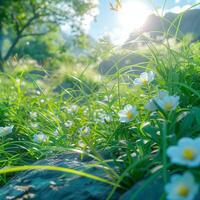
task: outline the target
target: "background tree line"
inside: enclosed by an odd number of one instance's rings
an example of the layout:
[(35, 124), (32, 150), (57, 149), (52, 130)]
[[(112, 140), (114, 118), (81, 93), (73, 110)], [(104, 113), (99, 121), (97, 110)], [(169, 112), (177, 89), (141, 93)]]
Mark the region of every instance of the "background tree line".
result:
[[(56, 37), (56, 33), (58, 33), (61, 25), (67, 24), (70, 28), (71, 32), (75, 35), (82, 35), (83, 31), (81, 27), (82, 20), (85, 14), (90, 14), (90, 11), (96, 6), (93, 1), (77, 0), (5, 0), (0, 0), (0, 70), (4, 72), (4, 63), (15, 53), (20, 53), (19, 49), (17, 50), (19, 43), (25, 41), (26, 38), (32, 38), (28, 45), (31, 45), (33, 51), (35, 50), (38, 42), (40, 50), (48, 54), (47, 50), (48, 48), (44, 41), (48, 39), (44, 35), (51, 34), (48, 40), (54, 40), (54, 38), (58, 39), (59, 35)], [(30, 49), (25, 49), (30, 52)], [(52, 33), (54, 33), (55, 38), (52, 34)], [(59, 47), (62, 49), (63, 46)]]

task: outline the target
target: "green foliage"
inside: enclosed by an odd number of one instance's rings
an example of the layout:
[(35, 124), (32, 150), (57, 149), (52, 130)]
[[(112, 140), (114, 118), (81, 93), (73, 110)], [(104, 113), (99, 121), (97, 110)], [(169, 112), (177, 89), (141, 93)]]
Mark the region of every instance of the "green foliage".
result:
[[(75, 34), (80, 34), (83, 32), (81, 22), (82, 24), (82, 19), (86, 14), (90, 14), (90, 11), (96, 6), (91, 1), (87, 2), (80, 0), (54, 0), (56, 1), (48, 0), (9, 0), (0, 4), (1, 21), (0, 24), (0, 60), (1, 64), (8, 60), (14, 52), (16, 46), (23, 38), (30, 37), (40, 37), (45, 35), (50, 32), (55, 31), (62, 25), (67, 24), (71, 27), (71, 32)], [(39, 46), (44, 48), (47, 47), (43, 42), (43, 45), (39, 39), (33, 47)], [(5, 38), (9, 39), (10, 45), (5, 48)], [(25, 53), (30, 54), (30, 50), (26, 49)], [(36, 55), (36, 59), (45, 59), (43, 58), (39, 58)], [(49, 57), (49, 52), (45, 51), (48, 55)], [(47, 39), (50, 40), (51, 36)]]
[[(15, 53), (27, 55), (41, 63), (53, 56), (49, 63), (54, 67), (49, 67), (45, 72), (26, 63), (27, 70), (18, 66), (15, 71), (7, 74), (2, 74), (0, 89), (0, 127), (14, 125), (13, 132), (1, 137), (0, 153), (1, 157), (0, 168), (6, 167), (27, 165), (46, 156), (71, 150), (79, 150), (94, 156), (97, 165), (105, 169), (112, 181), (116, 183), (108, 198), (110, 198), (119, 185), (126, 189), (141, 180), (145, 182), (139, 190), (158, 178), (162, 179), (165, 185), (172, 173), (187, 171), (185, 166), (177, 165), (170, 162), (167, 156), (167, 148), (178, 143), (181, 138), (186, 137), (195, 138), (199, 137), (200, 128), (200, 96), (199, 43), (189, 45), (185, 42), (173, 45), (167, 40), (167, 44), (155, 44), (152, 40), (147, 41), (148, 48), (120, 52), (123, 59), (135, 54), (146, 59), (141, 62), (120, 66), (119, 60), (113, 60), (114, 70), (112, 74), (100, 75), (94, 68), (92, 61), (99, 64), (99, 59), (109, 58), (113, 48), (108, 39), (96, 45), (97, 49), (76, 58), (70, 54), (65, 54), (64, 47), (53, 45), (48, 36), (35, 41), (31, 38), (29, 47), (25, 47), (26, 40), (22, 41)], [(156, 97), (159, 91), (167, 90), (170, 95), (180, 96), (180, 103), (175, 109), (168, 112), (158, 105), (156, 111), (149, 112), (145, 106), (151, 99)], [(118, 112), (128, 103), (137, 107), (138, 113), (134, 120), (127, 123), (120, 123)], [(155, 72), (155, 79), (151, 83), (137, 87), (132, 82), (143, 70)], [(197, 181), (199, 181), (199, 166), (187, 169), (194, 174)], [(5, 184), (8, 180), (6, 176), (1, 176), (1, 183)], [(35, 139), (38, 134), (43, 134), (43, 140)], [(88, 58), (91, 52), (95, 53), (92, 58)], [(81, 40), (86, 41), (84, 35)], [(76, 9), (81, 13), (80, 8)], [(53, 39), (57, 37), (52, 35)], [(23, 52), (20, 46), (24, 48)]]
[(99, 89), (99, 84), (93, 81), (88, 79), (85, 77), (79, 77), (79, 78), (71, 76), (66, 76), (63, 80), (63, 81), (60, 85), (56, 86), (56, 87), (54, 91), (59, 92), (59, 93), (63, 91), (63, 89), (69, 89), (71, 92), (66, 96), (75, 97), (79, 97), (80, 95), (87, 98), (87, 95), (94, 93)]
[(62, 34), (54, 33), (50, 33), (42, 37), (36, 38), (29, 37), (21, 41), (13, 52), (13, 55), (15, 55), (19, 58), (24, 58), (28, 57), (32, 59), (37, 61), (39, 63), (44, 63), (51, 59), (52, 57), (55, 59), (59, 59), (56, 57), (60, 56), (61, 52), (62, 50), (63, 52), (63, 47), (65, 42), (61, 35)]

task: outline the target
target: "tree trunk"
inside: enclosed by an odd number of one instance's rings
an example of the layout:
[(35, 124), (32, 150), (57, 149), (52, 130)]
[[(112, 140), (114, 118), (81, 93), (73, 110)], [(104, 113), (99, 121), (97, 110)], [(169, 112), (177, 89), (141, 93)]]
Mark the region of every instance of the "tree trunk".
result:
[(0, 63), (0, 72), (4, 72), (3, 62), (1, 60)]
[(4, 58), (2, 59), (6, 61), (7, 59), (8, 61), (8, 59), (12, 54), (12, 53), (20, 38), (20, 36), (17, 36), (12, 43), (12, 44), (8, 50)]

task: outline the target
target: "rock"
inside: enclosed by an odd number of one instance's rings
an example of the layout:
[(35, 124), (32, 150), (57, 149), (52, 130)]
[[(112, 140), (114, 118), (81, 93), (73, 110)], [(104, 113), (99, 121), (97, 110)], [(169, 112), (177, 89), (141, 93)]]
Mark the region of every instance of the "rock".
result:
[[(61, 93), (65, 90), (69, 89), (70, 91), (70, 96), (66, 91), (64, 97), (69, 98), (67, 97), (72, 97), (72, 96), (76, 97), (81, 96), (79, 95), (83, 93), (85, 94), (90, 94), (95, 92), (99, 90), (100, 83), (96, 82), (97, 81), (87, 79), (86, 77), (82, 77), (76, 78), (70, 76), (66, 76), (63, 81), (54, 87), (53, 92), (57, 93)], [(86, 96), (87, 99), (87, 95)]]
[[(24, 200), (28, 199), (39, 200), (104, 200), (108, 195), (113, 188), (108, 184), (93, 180), (85, 177), (81, 177), (76, 175), (55, 171), (41, 170), (32, 170), (30, 171), (22, 172), (18, 174), (15, 178), (11, 179), (7, 184), (0, 189), (0, 200)], [(84, 160), (80, 160), (80, 155), (75, 153), (65, 153), (65, 154), (42, 160), (35, 163), (34, 165), (50, 165), (64, 167), (79, 170), (104, 178), (108, 179), (107, 174), (101, 169), (95, 167), (89, 168), (85, 165), (94, 163), (95, 162), (86, 157)], [(119, 199), (120, 194), (117, 190), (111, 199)]]
[[(150, 183), (145, 187), (145, 179), (137, 183), (130, 189), (120, 197), (120, 200), (159, 200), (164, 199), (166, 198), (162, 198), (165, 196), (164, 191), (164, 183), (161, 178), (157, 178), (159, 179), (156, 179)], [(198, 193), (198, 194), (194, 200), (199, 200), (200, 198), (200, 193)], [(142, 188), (140, 187), (144, 187), (139, 193), (138, 191)], [(138, 194), (136, 196), (132, 196), (136, 193)]]
[(34, 80), (43, 80), (44, 78), (47, 74), (44, 70), (37, 69), (35, 70), (30, 71), (25, 74), (25, 79), (28, 81), (32, 82)]
[[(119, 54), (114, 55), (110, 57), (106, 60), (104, 60), (100, 63), (98, 68), (98, 72), (103, 75), (110, 75), (115, 74), (118, 70), (128, 66), (133, 66), (124, 71), (124, 76), (128, 70), (130, 72), (128, 73), (139, 74), (145, 70), (140, 67), (136, 67), (138, 63), (140, 65), (138, 66), (143, 66), (145, 67), (148, 60), (147, 57), (140, 55), (132, 53), (131, 55), (127, 56), (124, 57), (123, 55)], [(117, 62), (117, 66), (116, 64)]]
[[(120, 200), (133, 200), (131, 199), (138, 200), (159, 200), (162, 195), (164, 191), (163, 189), (163, 185), (164, 185), (161, 179), (153, 181), (150, 185), (149, 183), (141, 192), (138, 192), (144, 185), (146, 180), (140, 181), (137, 183), (130, 189), (124, 194), (121, 196)], [(134, 199), (133, 196), (137, 191), (138, 193)]]
[[(179, 41), (183, 38), (188, 35), (192, 35), (192, 42), (194, 42), (199, 41), (200, 37), (200, 14), (199, 9), (188, 9), (188, 10), (181, 13), (176, 13), (168, 12), (163, 16), (162, 17), (154, 14), (148, 16), (147, 20), (145, 22), (138, 33), (131, 33), (128, 40), (125, 42), (128, 44), (132, 43), (135, 47), (136, 43), (137, 42), (132, 42), (135, 41), (139, 42), (143, 40), (142, 44), (144, 45), (146, 44), (145, 39), (147, 42), (147, 40), (146, 36), (144, 41), (141, 37), (142, 34), (147, 33), (151, 36), (151, 42), (153, 40), (152, 39), (156, 39), (159, 43), (163, 41), (163, 39), (160, 40), (159, 38), (163, 38), (164, 34), (168, 29), (167, 33), (168, 31), (167, 37), (169, 38), (174, 37), (175, 34), (177, 39), (178, 37), (178, 41)], [(175, 20), (180, 16), (181, 14), (181, 20)], [(177, 31), (177, 27), (179, 27), (178, 32)]]

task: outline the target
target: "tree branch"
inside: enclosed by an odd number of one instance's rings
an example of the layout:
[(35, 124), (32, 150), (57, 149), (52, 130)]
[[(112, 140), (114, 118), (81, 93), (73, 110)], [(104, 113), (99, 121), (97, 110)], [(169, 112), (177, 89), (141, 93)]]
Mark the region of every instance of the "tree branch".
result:
[(12, 53), (13, 49), (14, 49), (18, 42), (21, 38), (21, 36), (24, 30), (31, 25), (32, 22), (36, 19), (40, 17), (40, 15), (36, 13), (32, 16), (34, 17), (32, 17), (23, 25), (21, 29), (17, 31), (17, 35), (15, 39), (13, 40), (12, 45), (11, 45), (3, 59), (3, 61), (5, 61), (9, 58)]
[(37, 33), (31, 33), (23, 34), (22, 33), (21, 38), (31, 36), (42, 36), (50, 32), (51, 31), (45, 31), (47, 32)]
[(26, 28), (29, 27), (34, 20), (40, 17), (40, 15), (36, 13), (37, 14), (32, 15), (34, 16), (30, 18), (21, 29), (19, 33), (21, 35)]
[(19, 22), (16, 18), (12, 12), (11, 16), (12, 20), (13, 20), (15, 29), (16, 29), (16, 33), (18, 34), (19, 32), (19, 28), (20, 26)]

